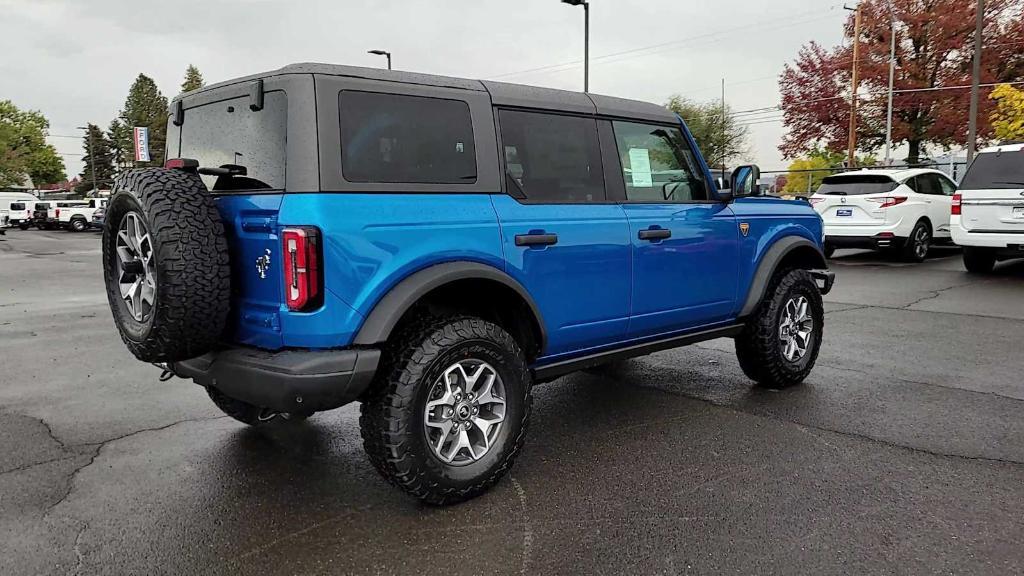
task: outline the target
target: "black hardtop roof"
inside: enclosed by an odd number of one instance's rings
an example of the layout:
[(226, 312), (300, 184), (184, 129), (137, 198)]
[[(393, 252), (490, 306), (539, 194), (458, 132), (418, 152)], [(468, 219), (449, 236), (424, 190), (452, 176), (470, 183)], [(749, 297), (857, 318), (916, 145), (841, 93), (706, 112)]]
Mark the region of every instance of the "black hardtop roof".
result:
[(588, 114), (597, 114), (662, 122), (677, 122), (676, 115), (664, 107), (646, 102), (613, 97), (525, 85), (484, 80), (476, 80), (383, 69), (319, 63), (297, 63), (285, 66), (277, 70), (255, 74), (218, 83), (175, 97), (171, 102), (204, 92), (227, 86), (275, 76), (294, 74), (311, 74), (340, 76), (400, 83), (489, 92), (493, 105), (543, 109)]

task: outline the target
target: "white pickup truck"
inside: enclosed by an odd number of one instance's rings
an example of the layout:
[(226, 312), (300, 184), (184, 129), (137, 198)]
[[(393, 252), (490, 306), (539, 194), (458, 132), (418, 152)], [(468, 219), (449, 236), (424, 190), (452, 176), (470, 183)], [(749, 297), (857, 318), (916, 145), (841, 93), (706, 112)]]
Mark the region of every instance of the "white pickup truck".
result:
[(95, 198), (82, 201), (73, 201), (61, 202), (56, 209), (55, 215), (60, 227), (77, 232), (81, 232), (87, 230), (93, 221), (93, 214), (97, 209), (105, 207), (108, 200), (105, 198)]

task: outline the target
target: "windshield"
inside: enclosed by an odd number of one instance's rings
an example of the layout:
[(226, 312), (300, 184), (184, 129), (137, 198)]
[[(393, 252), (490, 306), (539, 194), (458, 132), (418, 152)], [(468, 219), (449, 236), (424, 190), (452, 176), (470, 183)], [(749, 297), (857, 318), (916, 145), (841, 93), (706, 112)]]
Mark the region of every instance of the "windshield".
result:
[(1002, 189), (1024, 188), (1024, 150), (1020, 151), (990, 152), (977, 155), (967, 172), (959, 188), (963, 190)]
[(836, 175), (824, 178), (822, 185), (818, 188), (817, 193), (827, 195), (860, 195), (884, 193), (894, 190), (898, 184), (889, 177), (881, 175)]

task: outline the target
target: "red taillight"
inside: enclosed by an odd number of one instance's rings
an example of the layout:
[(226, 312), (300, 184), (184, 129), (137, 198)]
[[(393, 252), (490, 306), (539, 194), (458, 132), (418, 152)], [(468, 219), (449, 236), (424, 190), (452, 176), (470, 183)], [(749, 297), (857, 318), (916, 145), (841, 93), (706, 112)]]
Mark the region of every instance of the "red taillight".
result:
[(812, 197), (808, 199), (809, 203), (813, 206), (825, 200), (824, 198), (816, 198)]
[(962, 196), (960, 193), (956, 193), (952, 196), (951, 207), (951, 215), (961, 215), (962, 205)]
[(319, 307), (323, 301), (321, 286), (322, 280), (320, 265), (320, 246), (318, 229), (310, 227), (287, 228), (282, 231), (282, 238), (285, 299), (288, 309), (296, 311), (306, 311)]
[(59, 218), (60, 214), (60, 210), (58, 207), (55, 211), (55, 217), (58, 218)]
[(902, 197), (896, 196), (894, 197), (867, 198), (868, 201), (881, 203), (880, 204), (879, 208), (886, 208), (900, 204), (907, 201), (908, 197)]

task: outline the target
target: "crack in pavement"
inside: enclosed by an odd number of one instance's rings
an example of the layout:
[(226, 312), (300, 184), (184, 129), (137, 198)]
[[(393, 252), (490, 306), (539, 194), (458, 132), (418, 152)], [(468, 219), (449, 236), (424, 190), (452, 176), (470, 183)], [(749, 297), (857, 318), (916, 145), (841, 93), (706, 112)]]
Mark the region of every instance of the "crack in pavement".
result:
[[(110, 444), (140, 434), (165, 430), (178, 425), (186, 423), (217, 420), (227, 418), (229, 416), (221, 416), (217, 417), (210, 417), (186, 419), (161, 426), (136, 430), (125, 434), (98, 442), (72, 445), (76, 448), (93, 448), (88, 461), (72, 470), (66, 477), (67, 487), (63, 495), (55, 502), (47, 507), (44, 516), (48, 515), (53, 509), (65, 501), (73, 491), (75, 478), (83, 470), (93, 464), (104, 448)], [(43, 419), (38, 419), (41, 423)]]
[(908, 309), (924, 301), (938, 298), (943, 293), (958, 288), (965, 287), (976, 284), (981, 281), (974, 281), (958, 284), (937, 290), (929, 290), (932, 294), (918, 299), (901, 307), (904, 309)]
[(84, 565), (84, 555), (81, 549), (81, 540), (85, 532), (89, 526), (87, 522), (79, 520), (77, 520), (81, 525), (74, 541), (73, 548), (76, 558), (76, 565), (68, 571), (68, 575), (79, 575)]

